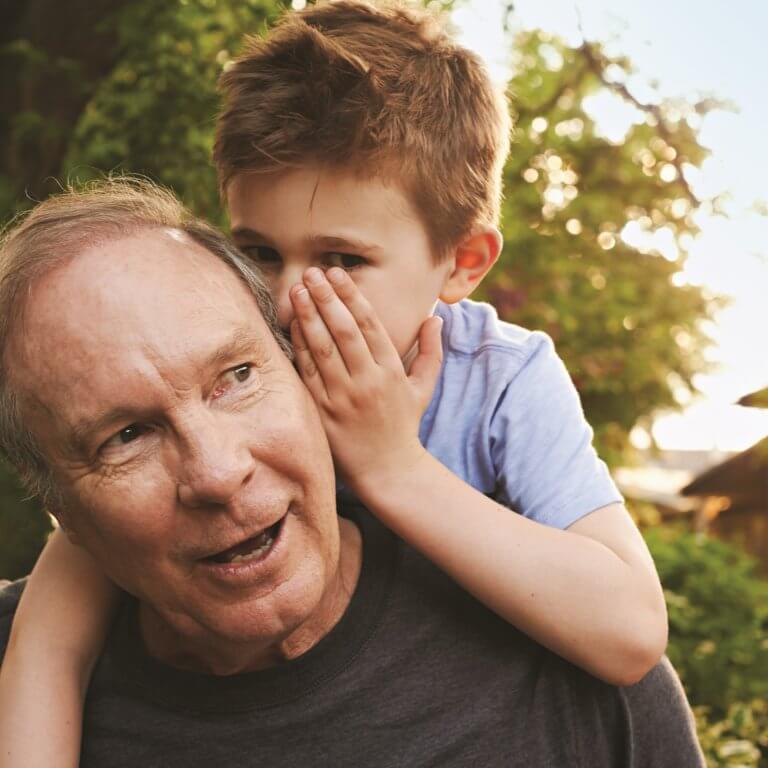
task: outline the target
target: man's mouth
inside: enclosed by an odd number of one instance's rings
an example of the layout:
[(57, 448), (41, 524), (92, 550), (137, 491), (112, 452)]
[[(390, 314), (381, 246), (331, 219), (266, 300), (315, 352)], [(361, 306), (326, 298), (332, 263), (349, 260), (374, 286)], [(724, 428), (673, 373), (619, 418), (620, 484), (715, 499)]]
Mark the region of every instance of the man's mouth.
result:
[(216, 554), (203, 558), (208, 562), (220, 564), (254, 562), (264, 557), (269, 552), (278, 536), (285, 518), (283, 517), (276, 523), (258, 534)]

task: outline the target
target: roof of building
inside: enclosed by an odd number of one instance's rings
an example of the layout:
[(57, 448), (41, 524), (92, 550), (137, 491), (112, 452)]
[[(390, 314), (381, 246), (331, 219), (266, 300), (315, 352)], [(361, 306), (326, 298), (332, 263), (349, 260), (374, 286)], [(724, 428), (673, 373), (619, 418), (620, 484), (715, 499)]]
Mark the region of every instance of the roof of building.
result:
[(744, 396), (737, 401), (738, 404), (743, 406), (763, 408), (768, 408), (768, 387), (765, 388)]
[(728, 496), (734, 499), (747, 500), (768, 504), (768, 436), (748, 449), (705, 471), (679, 491), (685, 496)]

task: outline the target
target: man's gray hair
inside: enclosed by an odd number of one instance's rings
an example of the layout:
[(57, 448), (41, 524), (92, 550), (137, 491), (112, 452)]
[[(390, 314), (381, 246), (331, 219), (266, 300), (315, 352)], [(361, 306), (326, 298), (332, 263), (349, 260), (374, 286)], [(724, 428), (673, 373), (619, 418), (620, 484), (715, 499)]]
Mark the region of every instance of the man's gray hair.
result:
[(31, 431), (25, 426), (20, 405), (20, 393), (14, 391), (10, 382), (7, 352), (14, 325), (23, 312), (25, 299), (35, 281), (89, 247), (145, 229), (170, 228), (180, 231), (224, 262), (249, 287), (266, 322), (282, 349), (291, 357), (291, 348), (278, 326), (275, 307), (270, 294), (258, 272), (225, 235), (207, 223), (193, 216), (171, 192), (145, 179), (130, 177), (110, 177), (77, 189), (71, 188), (42, 202), (9, 226), (0, 239), (0, 453), (16, 468), (26, 488), (49, 506), (62, 502), (50, 467)]

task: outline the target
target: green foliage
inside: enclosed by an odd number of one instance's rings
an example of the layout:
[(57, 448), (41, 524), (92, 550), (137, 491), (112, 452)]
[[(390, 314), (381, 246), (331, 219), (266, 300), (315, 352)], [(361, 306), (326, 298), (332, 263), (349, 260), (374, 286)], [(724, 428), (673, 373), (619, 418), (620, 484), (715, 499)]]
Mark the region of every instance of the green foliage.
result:
[(20, 486), (14, 475), (0, 462), (0, 542), (0, 579), (17, 579), (29, 573), (51, 528), (50, 519), (36, 501), (25, 499)]
[(755, 576), (755, 563), (738, 549), (720, 541), (662, 526), (645, 531), (646, 540), (654, 557), (665, 592), (670, 628), (668, 655), (680, 676), (695, 712), (700, 741), (710, 768), (733, 766), (768, 768), (768, 583)]
[(647, 532), (646, 539), (654, 557), (666, 594), (670, 629), (669, 657), (679, 673), (692, 703), (711, 707), (715, 715), (722, 716), (732, 703), (757, 698), (768, 699), (768, 583), (755, 576), (755, 562), (732, 546), (717, 540), (660, 527)]
[[(647, 106), (634, 103), (637, 121), (621, 141), (603, 138), (584, 105), (593, 95), (612, 93), (617, 100), (632, 101), (621, 85), (631, 71), (626, 60), (608, 60), (594, 43), (574, 49), (541, 33), (526, 33), (516, 41), (517, 73), (509, 86), (517, 116), (515, 138), (504, 176), (506, 195), (501, 219), (505, 245), (499, 264), (485, 282), (484, 292), (505, 319), (527, 327), (545, 329), (554, 339), (578, 388), (600, 452), (611, 464), (621, 460), (630, 428), (659, 407), (674, 406), (673, 386), (690, 387), (693, 374), (704, 368), (702, 349), (706, 342), (699, 321), (710, 314), (710, 305), (699, 289), (675, 284), (684, 259), (684, 247), (697, 232), (692, 215), (700, 205), (681, 176), (684, 164), (698, 165), (705, 156), (691, 125), (711, 104)], [(661, 229), (666, 258), (654, 251), (649, 238)], [(629, 222), (635, 245), (629, 246), (619, 234)]]
[(768, 701), (754, 698), (751, 702), (731, 704), (724, 719), (710, 720), (710, 710), (706, 707), (699, 707), (695, 709), (698, 736), (709, 768), (766, 768), (768, 764)]
[(218, 106), (216, 81), (224, 65), (241, 49), (244, 34), (259, 34), (283, 6), (274, 0), (184, 0), (162, 4), (141, 2), (130, 4), (123, 14), (119, 28), (123, 56), (109, 76), (105, 78), (79, 121), (63, 165), (62, 176), (83, 179), (100, 176), (106, 169), (145, 174), (174, 189), (195, 212), (221, 225), (226, 221), (219, 200), (216, 177), (211, 161), (214, 121)]

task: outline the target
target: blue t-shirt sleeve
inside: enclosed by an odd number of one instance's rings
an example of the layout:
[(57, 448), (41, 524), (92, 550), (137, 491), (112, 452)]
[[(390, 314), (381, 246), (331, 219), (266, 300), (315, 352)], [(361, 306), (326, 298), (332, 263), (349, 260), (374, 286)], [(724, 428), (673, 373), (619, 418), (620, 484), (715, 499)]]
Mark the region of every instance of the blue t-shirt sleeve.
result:
[(584, 416), (577, 392), (549, 337), (537, 332), (529, 336), (530, 354), (506, 387), (496, 405), (490, 428), (490, 449), (497, 476), (497, 497), (524, 516), (554, 527), (565, 528), (596, 509), (623, 500), (604, 465), (592, 446), (593, 433)]

